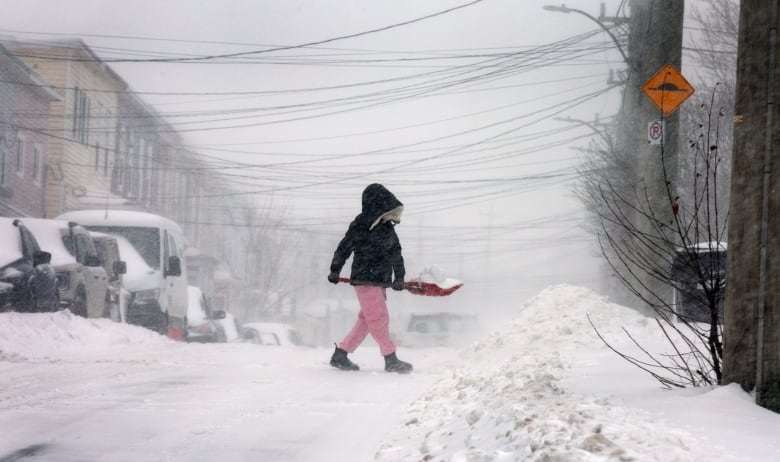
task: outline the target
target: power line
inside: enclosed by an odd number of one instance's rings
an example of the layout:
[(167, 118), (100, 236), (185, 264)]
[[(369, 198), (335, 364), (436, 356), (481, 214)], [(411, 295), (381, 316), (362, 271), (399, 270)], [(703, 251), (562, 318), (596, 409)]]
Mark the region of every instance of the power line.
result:
[[(147, 59), (107, 59), (99, 60), (102, 62), (111, 62), (115, 63), (124, 62), (131, 63), (136, 62), (159, 63), (183, 63), (252, 56), (280, 51), (305, 48), (359, 37), (381, 32), (423, 21), (447, 14), (482, 2), (484, 0), (476, 0), (463, 4), (427, 15), (382, 27), (360, 32), (297, 45), (275, 47), (261, 50), (255, 50), (242, 52), (218, 54), (190, 57)], [(89, 59), (69, 58), (69, 60), (94, 62), (94, 59)], [(45, 57), (32, 55), (27, 55), (27, 57), (35, 57), (45, 59)]]

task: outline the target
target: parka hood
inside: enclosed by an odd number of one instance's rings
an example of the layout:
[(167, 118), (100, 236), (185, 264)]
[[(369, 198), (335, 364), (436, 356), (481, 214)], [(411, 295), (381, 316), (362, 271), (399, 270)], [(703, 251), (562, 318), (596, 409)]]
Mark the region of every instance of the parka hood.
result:
[(400, 222), (401, 214), (403, 210), (403, 204), (386, 188), (382, 184), (375, 183), (366, 187), (362, 195), (362, 211), (361, 216), (363, 221), (369, 225), (369, 230), (372, 230), (382, 219)]

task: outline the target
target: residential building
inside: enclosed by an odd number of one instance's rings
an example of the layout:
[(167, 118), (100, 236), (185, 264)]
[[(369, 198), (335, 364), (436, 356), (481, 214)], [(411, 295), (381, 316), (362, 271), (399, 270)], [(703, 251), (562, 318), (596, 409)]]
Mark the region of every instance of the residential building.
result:
[(82, 209), (87, 202), (102, 198), (111, 199), (111, 176), (115, 162), (116, 130), (118, 95), (127, 90), (127, 84), (109, 67), (81, 40), (64, 40), (53, 42), (6, 42), (6, 46), (21, 60), (62, 92), (64, 98), (51, 104), (48, 128), (48, 173), (45, 185), (45, 216), (52, 217), (67, 211)]
[(45, 212), (45, 185), (48, 177), (47, 166), (50, 138), (46, 132), (49, 124), (49, 116), (50, 104), (62, 100), (62, 95), (51, 87), (45, 80), (0, 44), (0, 216), (25, 216), (42, 217)]

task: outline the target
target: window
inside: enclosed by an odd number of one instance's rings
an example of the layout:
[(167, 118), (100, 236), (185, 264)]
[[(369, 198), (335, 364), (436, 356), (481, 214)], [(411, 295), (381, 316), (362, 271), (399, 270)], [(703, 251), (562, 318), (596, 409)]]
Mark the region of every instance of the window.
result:
[(86, 143), (89, 126), (89, 122), (91, 102), (85, 91), (77, 87), (74, 89), (73, 122), (73, 129), (72, 131), (74, 139), (82, 143)]
[(119, 192), (123, 194), (124, 174), (124, 161), (126, 154), (126, 131), (124, 125), (119, 124), (118, 129), (117, 150), (115, 154), (114, 171), (115, 181)]
[(76, 258), (80, 263), (85, 264), (90, 253), (89, 241), (85, 236), (80, 234), (75, 234), (76, 250)]
[(8, 179), (8, 165), (9, 161), (8, 154), (6, 147), (5, 139), (2, 137), (0, 137), (0, 185), (7, 186), (9, 182)]
[(24, 247), (24, 251), (26, 256), (32, 260), (36, 252), (40, 251), (36, 241), (28, 229), (20, 226), (19, 231), (21, 232), (22, 240)]
[(103, 226), (91, 226), (90, 230), (112, 234), (117, 234), (126, 238), (145, 261), (149, 267), (156, 269), (160, 269), (160, 255), (161, 235), (159, 229), (155, 228), (137, 227)]
[(169, 269), (168, 265), (169, 261), (170, 251), (168, 232), (164, 231), (162, 239), (163, 249), (163, 268), (166, 273)]
[(15, 168), (16, 172), (19, 176), (22, 176), (24, 172), (25, 143), (23, 138), (18, 138), (17, 141), (16, 160), (16, 164)]
[(33, 151), (33, 171), (32, 173), (34, 181), (38, 184), (40, 184), (42, 180), (42, 172), (43, 165), (42, 158), (42, 153), (41, 149), (39, 145), (35, 145)]

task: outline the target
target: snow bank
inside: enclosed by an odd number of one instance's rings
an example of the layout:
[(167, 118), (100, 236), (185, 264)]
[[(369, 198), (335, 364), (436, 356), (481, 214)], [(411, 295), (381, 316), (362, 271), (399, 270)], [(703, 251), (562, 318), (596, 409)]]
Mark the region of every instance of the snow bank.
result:
[(562, 381), (570, 378), (572, 366), (583, 351), (592, 352), (607, 349), (595, 334), (588, 320), (589, 315), (604, 336), (617, 335), (626, 327), (639, 337), (657, 327), (646, 318), (631, 310), (611, 303), (587, 289), (567, 286), (558, 286), (546, 290), (523, 306), (514, 321), (501, 332), (495, 332), (462, 353), (460, 363), (450, 374), (411, 405), (404, 425), (378, 452), (377, 459), (381, 461), (414, 460), (445, 460), (461, 462), (532, 460), (589, 461), (616, 460), (653, 460), (664, 461), (723, 460), (713, 448), (684, 431), (669, 426), (636, 409), (620, 407), (607, 398), (591, 394), (581, 396), (566, 387)]
[(147, 329), (132, 325), (116, 323), (106, 319), (88, 319), (73, 315), (69, 310), (52, 313), (0, 313), (0, 360), (49, 360), (53, 361), (67, 359), (93, 359), (117, 353), (116, 348), (124, 346), (153, 345), (172, 343), (169, 339)]

